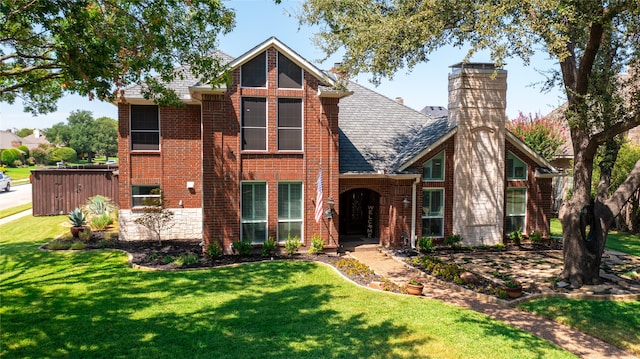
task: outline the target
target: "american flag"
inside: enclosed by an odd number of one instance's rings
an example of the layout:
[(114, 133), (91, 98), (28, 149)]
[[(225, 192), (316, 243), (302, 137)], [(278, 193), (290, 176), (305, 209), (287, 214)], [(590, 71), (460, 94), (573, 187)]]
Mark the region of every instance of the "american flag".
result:
[(317, 188), (315, 212), (315, 218), (316, 222), (318, 222), (322, 219), (323, 211), (323, 196), (322, 171), (320, 168), (320, 170), (317, 182)]

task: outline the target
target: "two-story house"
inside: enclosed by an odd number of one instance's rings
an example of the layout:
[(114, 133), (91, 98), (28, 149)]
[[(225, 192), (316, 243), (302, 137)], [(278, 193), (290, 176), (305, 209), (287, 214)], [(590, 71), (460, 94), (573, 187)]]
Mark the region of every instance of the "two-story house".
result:
[[(169, 84), (185, 102), (182, 108), (159, 107), (143, 97), (139, 85), (126, 90), (117, 102), (119, 117), (119, 168), (121, 240), (149, 239), (149, 234), (133, 221), (141, 214), (143, 200), (155, 188), (162, 188), (167, 205), (175, 214), (174, 225), (163, 237), (177, 239), (203, 239), (205, 244), (217, 241), (228, 253), (234, 240), (247, 239), (258, 245), (271, 236), (281, 242), (290, 236), (300, 238), (307, 246), (313, 234), (323, 238), (327, 248), (337, 248), (342, 238), (353, 237), (370, 238), (386, 246), (401, 245), (403, 240), (414, 242), (420, 236), (442, 237), (454, 233), (462, 234), (467, 245), (498, 244), (512, 231), (549, 233), (552, 166), (504, 129), (506, 101), (506, 72), (486, 64), (455, 65), (450, 75), (449, 116), (434, 119), (363, 87), (321, 70), (273, 37), (236, 58), (225, 56), (231, 81), (225, 86), (212, 86), (189, 76)], [(177, 69), (189, 75), (188, 67)]]

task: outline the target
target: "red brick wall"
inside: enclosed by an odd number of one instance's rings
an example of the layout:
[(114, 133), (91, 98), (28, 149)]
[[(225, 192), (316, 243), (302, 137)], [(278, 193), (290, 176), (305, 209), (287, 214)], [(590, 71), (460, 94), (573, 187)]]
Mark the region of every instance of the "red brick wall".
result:
[[(535, 175), (537, 164), (508, 141), (506, 141), (505, 150), (505, 164), (506, 162), (506, 157), (510, 151), (521, 160), (527, 164), (527, 180), (506, 180), (506, 164), (505, 167), (505, 221), (504, 227), (506, 232), (506, 192), (507, 188), (520, 187), (527, 187), (527, 193), (526, 233), (529, 234), (533, 231), (541, 231), (546, 237), (549, 233), (550, 229), (550, 221), (553, 201), (552, 178), (536, 178)], [(505, 233), (506, 237), (510, 233)]]
[[(160, 151), (129, 151), (129, 113), (130, 106), (126, 104), (119, 104), (119, 185), (119, 205), (121, 209), (131, 209), (131, 185), (158, 184), (164, 192), (168, 207), (177, 207), (181, 200), (184, 208), (201, 208), (201, 175), (202, 171), (201, 162), (200, 106), (191, 105), (178, 109), (161, 107), (159, 112), (160, 120)], [(187, 181), (192, 181), (196, 184), (194, 190), (187, 189)]]

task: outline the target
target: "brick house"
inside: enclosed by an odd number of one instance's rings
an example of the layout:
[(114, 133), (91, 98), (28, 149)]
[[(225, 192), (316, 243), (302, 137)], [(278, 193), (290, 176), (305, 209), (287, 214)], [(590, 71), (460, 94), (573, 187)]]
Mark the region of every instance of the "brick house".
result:
[[(189, 76), (188, 67), (179, 68), (188, 76), (168, 85), (175, 89), (186, 105), (181, 108), (158, 107), (142, 97), (139, 85), (126, 90), (117, 102), (119, 122), (119, 195), (121, 239), (128, 240), (149, 238), (144, 229), (133, 222), (141, 212), (141, 203), (153, 188), (162, 188), (168, 206), (175, 214), (175, 225), (163, 237), (178, 239), (204, 239), (204, 243), (219, 242), (228, 253), (232, 242), (244, 237), (258, 245), (271, 236), (281, 241), (297, 235), (307, 246), (313, 234), (323, 237), (327, 248), (335, 248), (348, 238), (365, 238), (389, 247), (403, 244), (422, 236), (442, 237), (454, 233), (462, 234), (467, 245), (498, 244), (512, 230), (548, 232), (551, 207), (551, 177), (556, 175), (552, 166), (504, 129), (505, 116), (506, 72), (485, 64), (455, 65), (450, 76), (449, 117), (429, 117), (361, 86), (320, 70), (275, 38), (270, 38), (237, 58), (219, 54), (228, 64), (231, 81), (225, 86), (211, 86)], [(319, 179), (322, 184), (321, 208), (316, 205)]]

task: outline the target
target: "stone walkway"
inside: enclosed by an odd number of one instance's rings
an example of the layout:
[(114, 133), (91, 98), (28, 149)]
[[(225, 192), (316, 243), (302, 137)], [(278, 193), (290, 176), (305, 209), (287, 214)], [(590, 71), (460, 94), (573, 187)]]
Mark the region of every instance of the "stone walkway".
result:
[[(596, 338), (556, 322), (514, 308), (497, 298), (476, 293), (438, 280), (429, 276), (423, 292), (424, 297), (440, 300), (448, 303), (480, 312), (490, 317), (531, 333), (583, 358), (637, 358), (636, 356)], [(359, 250), (348, 253), (354, 258), (367, 265), (378, 274), (390, 280), (399, 285), (404, 285), (409, 279), (423, 273), (403, 263), (401, 259), (394, 257), (390, 254), (373, 248), (373, 250)], [(471, 257), (467, 253), (465, 257)]]

